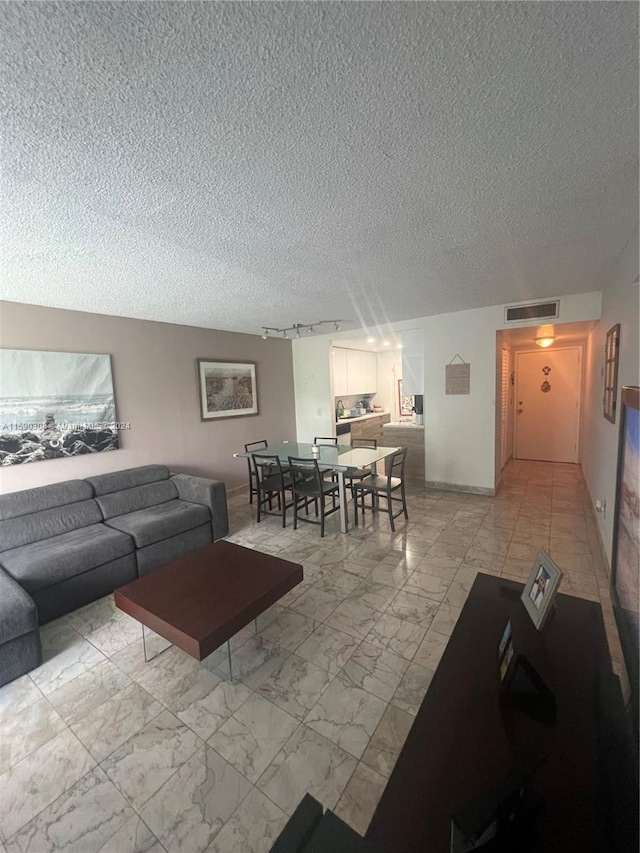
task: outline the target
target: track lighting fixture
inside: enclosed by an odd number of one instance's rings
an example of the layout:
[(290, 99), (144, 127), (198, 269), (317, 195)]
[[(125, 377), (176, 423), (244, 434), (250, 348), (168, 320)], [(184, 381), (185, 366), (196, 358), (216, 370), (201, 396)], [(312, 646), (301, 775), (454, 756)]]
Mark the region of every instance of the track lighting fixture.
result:
[(336, 320), (334, 321), (323, 320), (310, 324), (295, 323), (290, 327), (283, 328), (267, 327), (262, 327), (263, 331), (261, 336), (263, 340), (267, 340), (270, 334), (273, 333), (277, 335), (281, 335), (284, 340), (289, 337), (288, 333), (292, 331), (297, 339), (301, 338), (301, 332), (306, 329), (307, 334), (313, 334), (320, 327), (327, 325), (332, 325), (335, 331), (339, 331), (341, 321)]

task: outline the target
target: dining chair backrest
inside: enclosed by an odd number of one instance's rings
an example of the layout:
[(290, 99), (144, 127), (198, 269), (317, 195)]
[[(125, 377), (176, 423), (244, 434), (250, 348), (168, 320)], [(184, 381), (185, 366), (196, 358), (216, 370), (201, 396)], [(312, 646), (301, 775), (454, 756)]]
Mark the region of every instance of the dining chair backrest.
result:
[(328, 445), (337, 446), (337, 437), (314, 437), (314, 445)]
[(351, 441), (351, 447), (360, 447), (373, 449), (377, 449), (377, 440), (374, 438), (369, 439), (367, 438), (352, 438)]
[[(268, 444), (267, 440), (259, 440), (257, 441), (251, 442), (244, 445), (245, 452), (253, 454), (254, 452), (268, 448)], [(255, 466), (252, 467), (252, 458), (248, 457), (247, 459), (249, 470), (250, 475), (256, 472)]]
[(407, 448), (401, 448), (385, 459), (385, 472), (387, 477), (395, 477), (404, 480)]
[(284, 483), (283, 472), (279, 457), (275, 454), (259, 454), (253, 453), (252, 458), (259, 484), (264, 484), (269, 478), (269, 483), (273, 486), (275, 490), (284, 488)]
[(289, 457), (288, 462), (294, 490), (302, 483), (313, 484), (317, 487), (318, 494), (322, 491), (322, 477), (317, 460), (297, 457)]
[[(251, 456), (247, 456), (247, 461), (249, 477), (249, 495), (250, 503), (253, 503), (253, 496), (258, 494), (258, 477), (254, 462)], [(267, 448), (268, 444), (266, 440), (258, 440), (244, 445), (245, 451), (246, 453), (250, 453)]]
[(244, 444), (245, 452), (249, 453), (253, 453), (259, 450), (268, 448), (268, 444), (267, 440), (260, 440), (252, 442)]

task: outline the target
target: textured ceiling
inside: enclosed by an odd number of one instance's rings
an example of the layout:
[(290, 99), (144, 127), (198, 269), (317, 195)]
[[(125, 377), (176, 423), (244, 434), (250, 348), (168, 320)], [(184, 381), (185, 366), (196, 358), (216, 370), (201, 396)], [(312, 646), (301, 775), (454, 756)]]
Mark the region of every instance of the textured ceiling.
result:
[(1, 3), (2, 50), (2, 297), (10, 300), (250, 332), (260, 328), (344, 317), (358, 326), (516, 300), (599, 289), (635, 226), (638, 211), (637, 4), (623, 2), (519, 3), (193, 3), (12, 3)]

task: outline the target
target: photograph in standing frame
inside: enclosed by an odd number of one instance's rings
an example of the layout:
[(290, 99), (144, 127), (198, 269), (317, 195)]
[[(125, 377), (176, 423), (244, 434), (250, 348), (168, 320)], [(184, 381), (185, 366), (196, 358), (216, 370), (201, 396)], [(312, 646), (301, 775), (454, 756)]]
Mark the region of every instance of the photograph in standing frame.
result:
[(547, 620), (551, 612), (554, 598), (563, 575), (561, 570), (544, 550), (539, 550), (530, 574), (521, 596), (521, 600), (531, 619), (536, 628), (540, 630)]
[(531, 600), (536, 608), (539, 610), (544, 600), (545, 592), (550, 581), (550, 573), (540, 564), (534, 582), (529, 595)]

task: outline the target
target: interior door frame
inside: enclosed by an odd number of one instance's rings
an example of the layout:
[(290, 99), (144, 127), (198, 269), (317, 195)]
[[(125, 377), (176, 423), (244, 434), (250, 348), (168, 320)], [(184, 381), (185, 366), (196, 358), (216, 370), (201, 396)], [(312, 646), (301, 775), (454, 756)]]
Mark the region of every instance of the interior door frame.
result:
[[(577, 396), (578, 410), (578, 416), (576, 426), (575, 444), (576, 448), (576, 462), (568, 464), (579, 464), (581, 457), (582, 409), (583, 401), (584, 367), (584, 344), (579, 342), (557, 346), (553, 345), (553, 351), (568, 350), (578, 350), (579, 358), (579, 376)], [(518, 447), (517, 416), (518, 403), (515, 401), (518, 396), (519, 368), (519, 354), (527, 354), (540, 352), (540, 348), (534, 347), (528, 347), (514, 351), (515, 359), (514, 364), (515, 376), (513, 406), (513, 459), (521, 458), (517, 455)]]

